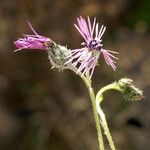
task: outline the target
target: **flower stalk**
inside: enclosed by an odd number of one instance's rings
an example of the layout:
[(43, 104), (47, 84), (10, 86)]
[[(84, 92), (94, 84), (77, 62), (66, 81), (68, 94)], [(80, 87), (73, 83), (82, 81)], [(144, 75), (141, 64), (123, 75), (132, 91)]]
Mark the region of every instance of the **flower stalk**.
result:
[(99, 104), (100, 104), (99, 101), (100, 103), (103, 99), (103, 95), (99, 96), (99, 98), (98, 100), (96, 96), (96, 105), (97, 111), (99, 115), (100, 119), (100, 122), (104, 130), (104, 132), (106, 136), (109, 143), (109, 145), (112, 150), (116, 150), (112, 137), (111, 133), (108, 126), (105, 115), (102, 109)]
[(91, 79), (90, 79), (88, 74), (86, 74), (86, 77), (79, 73), (79, 75), (84, 82), (89, 92), (90, 96), (90, 98), (92, 106), (94, 118), (96, 126), (97, 133), (98, 137), (99, 147), (100, 150), (104, 150), (105, 149), (104, 147), (104, 143), (101, 129), (99, 117), (97, 112), (96, 103), (96, 99), (94, 91), (91, 84)]
[(115, 150), (115, 146), (109, 129), (106, 119), (105, 115), (100, 105), (103, 100), (103, 96), (104, 92), (108, 91), (109, 90), (116, 90), (122, 93), (124, 98), (130, 100), (140, 100), (144, 97), (142, 91), (137, 88), (133, 85), (133, 80), (127, 78), (123, 78), (118, 81), (118, 82), (116, 81), (108, 85), (107, 85), (99, 90), (96, 96), (96, 105), (97, 111), (99, 115), (100, 119), (100, 122), (104, 130), (104, 132), (107, 138), (111, 149), (114, 150)]

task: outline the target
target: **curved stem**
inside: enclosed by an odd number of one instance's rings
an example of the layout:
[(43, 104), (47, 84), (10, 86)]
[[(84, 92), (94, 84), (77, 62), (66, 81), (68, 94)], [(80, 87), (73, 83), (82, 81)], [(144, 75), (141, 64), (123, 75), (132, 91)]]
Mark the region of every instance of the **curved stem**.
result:
[(104, 132), (107, 138), (111, 149), (114, 150), (116, 149), (111, 135), (108, 125), (106, 119), (105, 115), (103, 111), (100, 106), (98, 107), (97, 108), (97, 112), (99, 113), (101, 124), (104, 130)]
[(107, 138), (111, 149), (114, 150), (116, 149), (111, 135), (106, 119), (105, 115), (103, 111), (100, 106), (100, 104), (103, 100), (103, 93), (108, 90), (113, 89), (119, 90), (117, 87), (117, 86), (116, 82), (113, 83), (108, 85), (100, 89), (100, 90), (97, 94), (96, 99), (96, 103), (97, 111), (100, 117), (100, 120), (106, 136)]
[(103, 94), (105, 91), (114, 89), (115, 90), (121, 91), (118, 87), (117, 82), (114, 82), (110, 84), (105, 86), (99, 90), (99, 91), (96, 96), (96, 100), (98, 104), (99, 105), (103, 100)]

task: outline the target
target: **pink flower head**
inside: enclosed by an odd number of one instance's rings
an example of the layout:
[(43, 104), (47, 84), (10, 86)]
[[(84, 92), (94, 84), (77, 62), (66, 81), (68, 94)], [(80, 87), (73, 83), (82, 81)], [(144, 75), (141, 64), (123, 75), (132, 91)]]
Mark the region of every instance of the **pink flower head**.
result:
[(17, 48), (14, 52), (24, 49), (36, 49), (47, 50), (53, 41), (50, 38), (39, 35), (37, 33), (32, 26), (30, 22), (27, 21), (29, 27), (34, 34), (35, 35), (31, 35), (23, 34), (24, 37), (19, 39), (14, 42), (15, 45), (18, 49)]
[(79, 65), (78, 72), (82, 72), (83, 76), (86, 72), (90, 72), (90, 77), (92, 77), (96, 64), (97, 64), (100, 53), (102, 53), (107, 64), (111, 66), (114, 70), (116, 70), (115, 61), (111, 58), (117, 59), (119, 59), (111, 54), (112, 53), (118, 53), (113, 51), (103, 49), (102, 46), (104, 45), (100, 42), (102, 42), (102, 37), (106, 29), (106, 28), (103, 24), (100, 28), (98, 23), (96, 23), (96, 18), (94, 18), (93, 25), (91, 22), (89, 17), (87, 17), (87, 20), (86, 20), (80, 16), (81, 17), (77, 18), (77, 24), (74, 24), (76, 28), (84, 39), (84, 42), (80, 44), (84, 46), (85, 47), (81, 48), (72, 50), (72, 56), (70, 60), (67, 62), (73, 62), (74, 67), (75, 66)]

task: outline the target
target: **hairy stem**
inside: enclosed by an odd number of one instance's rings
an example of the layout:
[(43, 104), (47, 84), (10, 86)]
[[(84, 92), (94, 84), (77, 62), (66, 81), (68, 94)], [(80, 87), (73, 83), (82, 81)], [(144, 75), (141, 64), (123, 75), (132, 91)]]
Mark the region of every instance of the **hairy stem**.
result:
[[(104, 143), (101, 129), (99, 117), (96, 106), (96, 99), (94, 91), (91, 85), (91, 80), (88, 74), (86, 76), (82, 75), (79, 71), (78, 74), (84, 82), (89, 92), (92, 106), (94, 116), (96, 127), (98, 137), (99, 149), (100, 150), (104, 150)], [(68, 65), (67, 67), (72, 70), (72, 71), (76, 73), (78, 69), (77, 68), (72, 66), (73, 65)]]
[(91, 85), (91, 81), (88, 77), (82, 76), (80, 76), (86, 85), (88, 89), (89, 92), (92, 105), (94, 117), (97, 131), (98, 136), (99, 148), (100, 150), (104, 150), (104, 145), (102, 133), (100, 125), (100, 122), (99, 117), (97, 112), (96, 103), (96, 98), (94, 92), (94, 91)]
[(100, 121), (102, 126), (104, 130), (104, 132), (108, 140), (110, 147), (112, 150), (116, 150), (111, 134), (107, 123), (105, 115), (101, 107), (100, 106), (101, 101), (102, 103), (103, 97), (103, 93), (108, 90), (113, 89), (119, 90), (118, 89), (116, 85), (116, 82), (113, 83), (108, 85), (100, 89), (100, 90), (97, 94), (96, 99), (96, 103), (97, 111), (100, 117)]

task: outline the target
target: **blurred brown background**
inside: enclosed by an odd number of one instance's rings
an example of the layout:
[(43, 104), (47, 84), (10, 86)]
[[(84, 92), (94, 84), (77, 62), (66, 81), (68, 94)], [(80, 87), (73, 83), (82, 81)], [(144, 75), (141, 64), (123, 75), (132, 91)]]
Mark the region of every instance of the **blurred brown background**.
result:
[(97, 136), (89, 97), (85, 86), (81, 80), (70, 71), (59, 72), (56, 70), (50, 70), (51, 66), (47, 58), (47, 54), (43, 52), (34, 52), (30, 50), (13, 53), (15, 49), (13, 42), (24, 33), (31, 33), (26, 23), (27, 19), (31, 21), (33, 25), (40, 34), (51, 38), (55, 41), (64, 45), (68, 45), (69, 48), (76, 48), (80, 47), (80, 42), (83, 40), (73, 25), (76, 21), (76, 17), (81, 16), (79, 15), (92, 17), (96, 16), (99, 22), (107, 26), (107, 30), (103, 38), (104, 48), (118, 51), (120, 59), (117, 64), (118, 69), (115, 73), (110, 67), (106, 65), (103, 59), (99, 59), (99, 65), (94, 73), (93, 82), (96, 92), (101, 87), (122, 77), (129, 77), (133, 79), (138, 87), (144, 90), (145, 100), (138, 102), (132, 102), (124, 101), (120, 93), (112, 91), (105, 95), (105, 100), (102, 106), (105, 112), (116, 146), (120, 150), (148, 150), (150, 146), (149, 140), (150, 138), (150, 103), (149, 98), (150, 94), (149, 90), (150, 84), (150, 68), (150, 29), (150, 1), (148, 0), (69, 0), (13, 0), (0, 0), (0, 150), (98, 150)]

